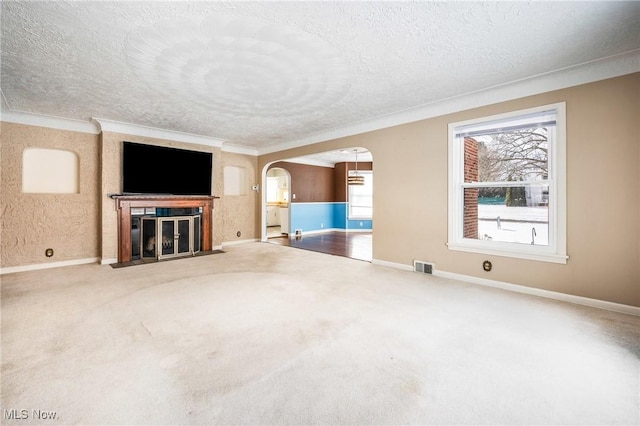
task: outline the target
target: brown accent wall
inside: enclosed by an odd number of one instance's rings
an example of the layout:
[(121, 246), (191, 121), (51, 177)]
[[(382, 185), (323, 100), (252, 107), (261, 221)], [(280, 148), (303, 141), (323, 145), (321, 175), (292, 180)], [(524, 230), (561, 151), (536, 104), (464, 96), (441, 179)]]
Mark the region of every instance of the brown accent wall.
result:
[[(436, 271), (444, 271), (640, 307), (640, 126), (640, 72), (620, 77), (527, 97), (352, 136), (259, 156), (259, 168), (275, 160), (354, 147), (364, 147), (372, 152), (375, 165), (373, 259), (408, 265), (415, 259), (434, 262)], [(569, 257), (567, 265), (447, 250), (448, 201), (448, 123), (565, 101), (567, 110), (567, 248)], [(494, 266), (491, 272), (482, 271), (483, 260), (491, 260)]]
[[(287, 170), (291, 176), (291, 202), (331, 202), (335, 201), (334, 173), (334, 168), (292, 163), (284, 161), (277, 162), (269, 166), (269, 169), (277, 167)], [(295, 193), (295, 199), (292, 197)]]
[[(334, 177), (335, 199), (336, 202), (347, 202), (348, 198), (347, 181), (348, 171), (355, 170), (355, 162), (345, 162), (341, 163), (336, 163), (334, 167)], [(358, 170), (373, 170), (373, 162), (357, 162)]]
[[(1, 189), (0, 206), (2, 227), (0, 264), (2, 268), (93, 258), (99, 257), (99, 173), (100, 169), (98, 135), (19, 124), (2, 122), (0, 127), (1, 175)], [(62, 149), (76, 153), (79, 160), (79, 194), (48, 194), (22, 193), (22, 163), (23, 151), (27, 148)], [(45, 257), (45, 251), (48, 247), (54, 250), (53, 257)]]
[(347, 176), (348, 172), (347, 167), (347, 162), (341, 163), (336, 163), (334, 167), (334, 186), (335, 202), (346, 202), (348, 193), (347, 188)]

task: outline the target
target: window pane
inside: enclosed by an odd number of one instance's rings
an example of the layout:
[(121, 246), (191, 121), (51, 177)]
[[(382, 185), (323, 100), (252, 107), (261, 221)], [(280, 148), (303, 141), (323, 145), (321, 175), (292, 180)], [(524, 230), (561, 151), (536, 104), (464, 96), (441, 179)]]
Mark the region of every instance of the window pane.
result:
[(488, 131), (486, 135), (479, 135), (464, 138), (464, 182), (532, 181), (549, 179), (549, 160), (548, 153), (550, 134), (554, 127), (532, 127), (513, 131), (493, 133)]
[(372, 217), (372, 209), (371, 207), (367, 207), (351, 206), (351, 216), (364, 217), (362, 218), (366, 217), (368, 218)]
[(464, 188), (464, 238), (477, 239), (545, 246), (549, 245), (549, 207), (548, 203), (549, 187), (545, 185), (525, 185), (521, 187), (498, 187)]
[[(348, 185), (349, 197), (349, 217), (370, 218), (372, 217), (373, 175), (372, 171), (357, 171), (358, 175), (364, 176), (365, 181), (364, 185)], [(349, 171), (349, 176), (355, 175), (356, 171)]]

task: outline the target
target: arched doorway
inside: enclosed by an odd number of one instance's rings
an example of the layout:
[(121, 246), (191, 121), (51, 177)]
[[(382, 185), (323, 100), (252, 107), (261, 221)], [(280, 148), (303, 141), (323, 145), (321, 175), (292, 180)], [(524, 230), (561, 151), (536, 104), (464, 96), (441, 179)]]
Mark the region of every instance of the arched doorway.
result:
[[(372, 261), (373, 216), (373, 160), (370, 152), (363, 148), (353, 148), (287, 159), (266, 165), (263, 171), (263, 192), (262, 241), (327, 253), (368, 261)], [(287, 236), (278, 235), (276, 214), (272, 200), (282, 203), (285, 197), (284, 190), (288, 207)], [(282, 176), (285, 171), (288, 175), (288, 184), (276, 183), (278, 174)], [(353, 179), (354, 174), (360, 175), (360, 179)], [(355, 181), (359, 181), (360, 185), (351, 185)], [(276, 199), (276, 189), (281, 197)], [(279, 212), (282, 218), (282, 207)]]
[(279, 167), (274, 167), (267, 170), (263, 188), (264, 188), (264, 199), (265, 211), (263, 225), (263, 234), (266, 239), (287, 237), (290, 233), (290, 199), (291, 177), (290, 173), (286, 169)]

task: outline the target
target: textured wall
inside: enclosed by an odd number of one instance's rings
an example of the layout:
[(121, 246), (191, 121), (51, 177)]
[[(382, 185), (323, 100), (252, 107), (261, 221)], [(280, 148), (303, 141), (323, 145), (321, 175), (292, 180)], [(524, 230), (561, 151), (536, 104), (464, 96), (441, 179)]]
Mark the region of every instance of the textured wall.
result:
[[(226, 166), (231, 166), (242, 167), (245, 171), (245, 184), (247, 187), (244, 195), (223, 195), (222, 190), (215, 193), (222, 195), (221, 199), (216, 201), (216, 207), (222, 211), (222, 221), (221, 225), (222, 235), (222, 242), (230, 242), (240, 240), (253, 239), (257, 238), (256, 225), (255, 219), (257, 214), (258, 193), (250, 189), (253, 185), (258, 184), (257, 167), (257, 157), (226, 152), (222, 152), (222, 169)], [(236, 235), (240, 231), (240, 236)]]
[[(118, 227), (117, 218), (117, 212), (115, 208), (115, 201), (109, 197), (109, 194), (116, 194), (122, 192), (122, 153), (123, 141), (128, 141), (162, 146), (200, 151), (213, 153), (214, 176), (220, 167), (220, 150), (217, 148), (159, 139), (109, 132), (101, 132), (102, 183), (101, 194), (102, 209), (101, 216), (102, 244), (101, 254), (103, 261), (112, 261), (117, 258)], [(216, 209), (214, 207), (214, 246), (216, 242), (215, 238), (217, 234), (215, 225), (218, 221)], [(217, 178), (214, 182), (214, 191), (219, 191), (216, 182)]]
[[(638, 122), (640, 115), (640, 73), (546, 93), (340, 139), (261, 156), (259, 160), (259, 167), (279, 159), (358, 146), (366, 147), (372, 152), (375, 169), (373, 251), (374, 259), (410, 265), (413, 259), (432, 261), (439, 270), (631, 305), (640, 307), (640, 241), (640, 134)], [(447, 250), (447, 129), (448, 123), (487, 116), (566, 100), (567, 114), (567, 250), (570, 257), (566, 265), (454, 251)], [(481, 270), (484, 259), (492, 260), (493, 270), (488, 273)]]
[[(0, 202), (2, 228), (1, 251), (1, 264), (2, 268), (99, 257), (99, 147), (97, 135), (2, 122), (0, 131), (2, 196)], [(22, 193), (22, 161), (23, 149), (32, 147), (68, 150), (77, 154), (79, 158), (80, 191), (76, 194), (50, 194)], [(54, 248), (54, 257), (45, 257), (46, 248)]]
[(224, 180), (224, 166), (229, 165), (244, 167), (247, 172), (247, 180), (256, 181), (256, 158), (251, 156), (222, 152), (220, 148), (146, 137), (135, 136), (104, 131), (101, 135), (102, 171), (102, 186), (101, 190), (102, 208), (101, 218), (102, 234), (102, 259), (107, 260), (117, 258), (117, 213), (115, 209), (115, 202), (107, 195), (122, 192), (122, 142), (127, 141), (213, 153), (213, 195), (222, 197), (214, 201), (213, 222), (213, 246), (220, 246), (224, 242), (237, 240), (236, 233), (239, 229), (242, 235), (240, 239), (246, 239), (255, 238), (256, 233), (255, 220), (256, 197), (255, 192), (251, 191), (245, 196), (223, 197)]

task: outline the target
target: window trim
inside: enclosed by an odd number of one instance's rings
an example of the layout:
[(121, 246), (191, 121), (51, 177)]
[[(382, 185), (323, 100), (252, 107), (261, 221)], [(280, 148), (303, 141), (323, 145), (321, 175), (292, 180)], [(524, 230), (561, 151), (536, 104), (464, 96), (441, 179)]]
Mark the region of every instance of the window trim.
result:
[[(350, 188), (351, 187), (347, 186), (348, 199), (347, 212), (347, 220), (373, 220), (373, 214), (368, 216), (364, 215), (352, 215), (352, 210), (351, 193)], [(373, 170), (357, 170), (358, 173), (362, 175), (370, 175), (373, 179)], [(372, 188), (371, 201), (372, 199), (371, 208), (372, 213), (373, 211), (373, 190)], [(347, 170), (347, 176), (349, 176), (351, 172), (356, 172), (356, 170)], [(356, 206), (359, 207), (369, 207), (367, 206)]]
[[(506, 113), (456, 122), (448, 124), (448, 164), (449, 168), (448, 185), (448, 241), (447, 245), (449, 250), (477, 253), (540, 261), (566, 264), (568, 258), (566, 251), (566, 102), (561, 102)], [(456, 129), (465, 126), (508, 119), (542, 112), (550, 110), (556, 110), (556, 120), (555, 139), (549, 148), (549, 246), (540, 246), (496, 241), (476, 240), (463, 237), (463, 175), (464, 159), (463, 144), (459, 143), (456, 137)]]

